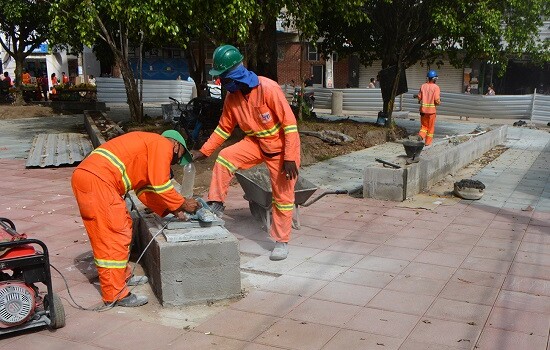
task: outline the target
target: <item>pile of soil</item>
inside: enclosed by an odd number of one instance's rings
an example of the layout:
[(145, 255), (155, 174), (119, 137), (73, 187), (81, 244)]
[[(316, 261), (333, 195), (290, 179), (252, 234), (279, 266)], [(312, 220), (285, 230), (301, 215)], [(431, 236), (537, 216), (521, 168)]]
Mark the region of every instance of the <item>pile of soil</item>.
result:
[(0, 120), (15, 119), (31, 118), (40, 117), (49, 117), (55, 115), (51, 107), (33, 104), (31, 105), (16, 106), (14, 105), (0, 105)]

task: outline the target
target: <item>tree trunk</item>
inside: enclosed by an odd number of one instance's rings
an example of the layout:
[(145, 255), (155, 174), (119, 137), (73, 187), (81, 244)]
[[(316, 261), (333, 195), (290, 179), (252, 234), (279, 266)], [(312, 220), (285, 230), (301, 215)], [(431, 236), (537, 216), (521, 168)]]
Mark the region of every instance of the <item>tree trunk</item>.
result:
[(250, 27), (250, 38), (247, 55), (247, 68), (259, 75), (264, 76), (277, 81), (277, 51), (276, 28), (276, 17), (274, 17), (261, 23), (253, 22)]
[(15, 70), (14, 75), (16, 81), (16, 85), (15, 100), (14, 104), (19, 106), (24, 104), (23, 93), (21, 87), (22, 89), (22, 71), (24, 63), (25, 57), (23, 54), (16, 53), (15, 57), (16, 66)]
[(141, 112), (139, 94), (138, 87), (133, 75), (131, 68), (128, 63), (124, 58), (117, 54), (115, 54), (115, 58), (116, 62), (120, 68), (122, 76), (125, 86), (127, 94), (127, 102), (129, 106), (130, 112), (130, 119), (135, 122), (139, 123), (143, 122), (143, 116)]

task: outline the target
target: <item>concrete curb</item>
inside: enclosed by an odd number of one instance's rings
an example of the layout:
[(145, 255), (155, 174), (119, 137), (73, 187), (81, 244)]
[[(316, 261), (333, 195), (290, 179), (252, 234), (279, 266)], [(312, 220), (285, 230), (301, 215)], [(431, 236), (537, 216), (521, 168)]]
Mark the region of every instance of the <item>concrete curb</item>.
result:
[(399, 169), (386, 168), (379, 164), (369, 166), (364, 170), (363, 185), (363, 197), (394, 201), (402, 201), (425, 190), (448, 175), (462, 168), (495, 146), (505, 142), (507, 133), (507, 124), (455, 146), (449, 145), (438, 145), (424, 152), (418, 163), (407, 165)]

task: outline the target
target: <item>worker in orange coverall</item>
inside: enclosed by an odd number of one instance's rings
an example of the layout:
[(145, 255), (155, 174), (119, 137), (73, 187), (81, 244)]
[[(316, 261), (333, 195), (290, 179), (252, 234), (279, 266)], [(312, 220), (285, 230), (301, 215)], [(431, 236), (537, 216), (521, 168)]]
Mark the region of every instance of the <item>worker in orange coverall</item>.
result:
[(232, 45), (222, 45), (215, 50), (213, 58), (213, 67), (210, 71), (211, 75), (220, 77), (222, 87), (228, 91), (219, 124), (212, 135), (199, 151), (191, 151), (195, 159), (201, 159), (211, 155), (229, 137), (237, 125), (246, 135), (243, 140), (220, 151), (215, 163), (208, 195), (208, 203), (212, 211), (219, 214), (225, 208), (223, 204), (227, 195), (229, 184), (237, 169), (247, 169), (262, 163), (266, 164), (270, 174), (273, 198), (272, 212), (273, 222), (269, 233), (276, 242), (270, 256), (270, 260), (284, 260), (288, 254), (288, 244), (292, 228), (292, 212), (294, 208), (294, 189), (298, 176), (298, 168), (300, 164), (300, 141), (295, 117), (280, 87), (276, 82), (265, 77), (259, 77), (242, 65), (243, 55)]
[(426, 148), (430, 147), (434, 136), (436, 116), (436, 106), (440, 106), (440, 89), (436, 82), (438, 76), (435, 70), (430, 70), (427, 74), (428, 81), (421, 86), (420, 91), (417, 97), (420, 104), (421, 128), (418, 135), (424, 140)]
[(99, 277), (103, 301), (107, 304), (129, 307), (141, 306), (148, 302), (147, 297), (130, 293), (127, 286), (147, 283), (147, 276), (131, 276), (131, 269), (128, 264), (132, 234), (132, 221), (123, 196), (133, 189), (140, 201), (161, 217), (171, 213), (179, 219), (186, 220), (185, 212), (194, 213), (200, 205), (195, 199), (182, 197), (173, 187), (170, 177), (170, 166), (176, 164), (184, 165), (192, 161), (192, 157), (181, 134), (174, 130), (167, 130), (162, 135), (146, 132), (133, 132), (114, 138), (95, 149), (75, 170), (72, 177), (72, 186), (86, 230), (89, 236)]

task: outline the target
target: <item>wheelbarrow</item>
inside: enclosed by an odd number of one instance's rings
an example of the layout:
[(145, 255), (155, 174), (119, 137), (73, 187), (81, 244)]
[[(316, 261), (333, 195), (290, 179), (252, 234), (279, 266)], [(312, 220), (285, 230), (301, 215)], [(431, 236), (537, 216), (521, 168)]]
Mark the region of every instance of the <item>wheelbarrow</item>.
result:
[[(255, 167), (248, 170), (235, 172), (235, 175), (244, 192), (244, 197), (249, 203), (249, 208), (253, 216), (264, 225), (265, 229), (269, 232), (271, 224), (272, 196), (272, 192), (269, 172), (267, 168), (263, 167)], [(299, 206), (307, 207), (320, 199), (327, 194), (344, 194), (349, 193), (345, 190), (327, 191), (306, 203), (311, 196), (318, 190), (318, 187), (303, 177), (299, 176), (294, 189), (295, 197), (295, 209), (293, 212), (293, 228), (300, 229)]]

